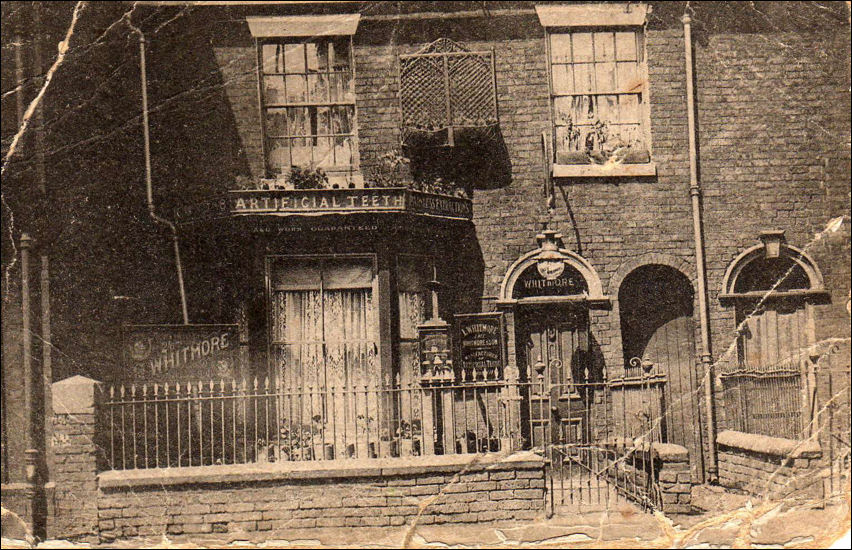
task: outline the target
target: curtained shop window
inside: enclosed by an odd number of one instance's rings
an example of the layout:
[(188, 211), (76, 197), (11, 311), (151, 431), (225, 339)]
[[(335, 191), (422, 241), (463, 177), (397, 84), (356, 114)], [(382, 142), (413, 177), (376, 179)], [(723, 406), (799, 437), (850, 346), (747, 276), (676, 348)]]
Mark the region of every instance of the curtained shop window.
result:
[(269, 259), (272, 366), (284, 396), (281, 413), (289, 425), (293, 424), (304, 430), (323, 432), (325, 444), (334, 446), (334, 455), (341, 456), (347, 452), (347, 448), (368, 430), (374, 429), (379, 413), (376, 393), (367, 389), (375, 389), (381, 382), (378, 357), (377, 314), (374, 299), (374, 272), (372, 259), (294, 259), (277, 257)]
[(400, 342), (399, 346), (400, 366), (400, 382), (404, 385), (416, 383), (420, 372), (418, 353), (417, 326), (426, 321), (431, 315), (431, 302), (427, 284), (431, 279), (431, 262), (429, 258), (420, 256), (402, 255), (398, 257), (398, 282), (399, 328)]

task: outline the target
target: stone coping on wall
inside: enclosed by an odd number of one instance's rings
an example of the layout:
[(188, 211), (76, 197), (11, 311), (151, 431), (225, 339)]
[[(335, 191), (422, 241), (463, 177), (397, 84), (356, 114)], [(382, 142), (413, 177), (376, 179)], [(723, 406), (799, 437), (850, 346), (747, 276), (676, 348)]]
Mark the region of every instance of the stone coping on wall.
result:
[(721, 446), (739, 449), (755, 453), (792, 458), (819, 458), (822, 454), (819, 442), (814, 440), (796, 440), (742, 432), (731, 430), (724, 430), (717, 435), (717, 444)]
[(683, 446), (669, 443), (649, 442), (639, 438), (613, 437), (604, 441), (601, 445), (606, 448), (611, 449), (625, 453), (631, 452), (638, 453), (653, 453), (653, 458), (661, 460), (665, 462), (689, 462), (689, 456), (688, 449)]
[(98, 477), (99, 488), (116, 490), (154, 486), (167, 486), (288, 480), (331, 479), (423, 474), (441, 472), (460, 472), (465, 471), (534, 469), (543, 467), (545, 461), (540, 455), (527, 451), (512, 454), (442, 455), (380, 459), (359, 459), (226, 465), (129, 470), (113, 470), (100, 473)]

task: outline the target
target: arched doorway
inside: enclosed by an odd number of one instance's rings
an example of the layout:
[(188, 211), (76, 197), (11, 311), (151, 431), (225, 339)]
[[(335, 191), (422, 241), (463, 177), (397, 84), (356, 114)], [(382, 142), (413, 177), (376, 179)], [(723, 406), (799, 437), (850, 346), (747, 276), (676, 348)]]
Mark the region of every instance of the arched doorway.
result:
[(803, 251), (785, 243), (783, 231), (764, 231), (760, 236), (762, 243), (746, 250), (731, 263), (723, 280), (722, 305), (734, 307), (737, 338), (736, 357), (722, 365), (719, 374), (723, 389), (720, 398), (720, 422), (726, 429), (794, 440), (806, 439), (812, 435), (815, 415), (815, 366), (811, 356), (817, 356), (813, 307), (830, 298), (824, 288), (822, 275), (814, 261)]
[(602, 295), (600, 278), (589, 262), (561, 245), (561, 235), (549, 229), (537, 236), (538, 248), (520, 257), (508, 270), (500, 290), (498, 305), (506, 314), (510, 350), (508, 371), (515, 373), (507, 378), (515, 378), (521, 382), (521, 402), (518, 428), (525, 445), (536, 447), (559, 441), (584, 441), (591, 424), (588, 418), (595, 395), (591, 388), (602, 387), (601, 375), (595, 373), (590, 361), (589, 309), (608, 302), (608, 298)]
[[(689, 450), (693, 480), (700, 481), (702, 469), (702, 451), (698, 395), (698, 376), (696, 370), (693, 311), (694, 305), (694, 291), (691, 281), (678, 270), (666, 265), (644, 265), (629, 273), (622, 282), (618, 292), (624, 364), (623, 407), (628, 431), (632, 431), (629, 419), (630, 400), (657, 400), (652, 409), (659, 418), (649, 419), (657, 436), (663, 441), (684, 446)], [(654, 375), (654, 387), (649, 384), (631, 389), (627, 380)], [(620, 401), (614, 397), (614, 404)]]

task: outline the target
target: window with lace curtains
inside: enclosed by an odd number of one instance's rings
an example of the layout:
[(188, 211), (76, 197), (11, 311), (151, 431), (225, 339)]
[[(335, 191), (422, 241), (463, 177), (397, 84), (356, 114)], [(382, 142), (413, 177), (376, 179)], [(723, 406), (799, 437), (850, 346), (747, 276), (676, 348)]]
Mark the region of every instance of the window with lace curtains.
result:
[(644, 121), (644, 111), (647, 100), (646, 81), (644, 68), (642, 32), (630, 29), (589, 32), (550, 32), (549, 37), (551, 76), (551, 93), (555, 127), (556, 162), (570, 164), (589, 162), (589, 155), (618, 153), (628, 162), (648, 162), (648, 143)]
[(329, 171), (351, 171), (357, 168), (356, 131), (354, 126), (355, 106), (351, 40), (348, 36), (305, 43), (267, 42), (260, 45), (266, 156), (267, 168), (271, 175), (286, 175), (293, 166), (319, 168)]
[(292, 425), (315, 429), (334, 425), (334, 433), (326, 434), (328, 443), (343, 453), (347, 441), (357, 441), (357, 433), (378, 417), (378, 404), (374, 394), (367, 395), (366, 388), (377, 388), (381, 380), (378, 355), (377, 316), (374, 292), (374, 271), (371, 259), (292, 259), (275, 257), (268, 260), (270, 287), (270, 348), (273, 371), (283, 394), (281, 415)]
[(398, 275), (397, 283), (398, 291), (399, 315), (399, 354), (400, 366), (399, 377), (402, 385), (413, 384), (419, 379), (420, 368), (417, 348), (418, 344), (417, 326), (426, 321), (431, 315), (431, 301), (427, 284), (432, 278), (430, 258), (419, 256), (401, 255), (397, 257)]

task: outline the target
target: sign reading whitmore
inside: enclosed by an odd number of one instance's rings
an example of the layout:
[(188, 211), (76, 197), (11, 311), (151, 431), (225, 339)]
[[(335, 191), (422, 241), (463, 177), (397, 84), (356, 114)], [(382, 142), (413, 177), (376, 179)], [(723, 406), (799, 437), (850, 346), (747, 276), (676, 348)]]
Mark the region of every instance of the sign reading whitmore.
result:
[(504, 361), (503, 349), (504, 335), (503, 313), (479, 313), (477, 314), (459, 314), (455, 316), (456, 340), (462, 368), (468, 372), (475, 370), (481, 373), (482, 369), (494, 369), (502, 376)]
[(125, 325), (124, 330), (124, 372), (117, 375), (121, 380), (151, 382), (175, 382), (230, 378), (238, 375), (237, 362), (239, 343), (237, 325)]
[(175, 212), (176, 219), (181, 223), (222, 217), (250, 215), (303, 215), (365, 213), (409, 213), (455, 219), (472, 219), (472, 205), (470, 200), (452, 196), (436, 195), (414, 191), (404, 188), (369, 188), (364, 189), (259, 190), (255, 191), (230, 191), (228, 195), (180, 207)]

